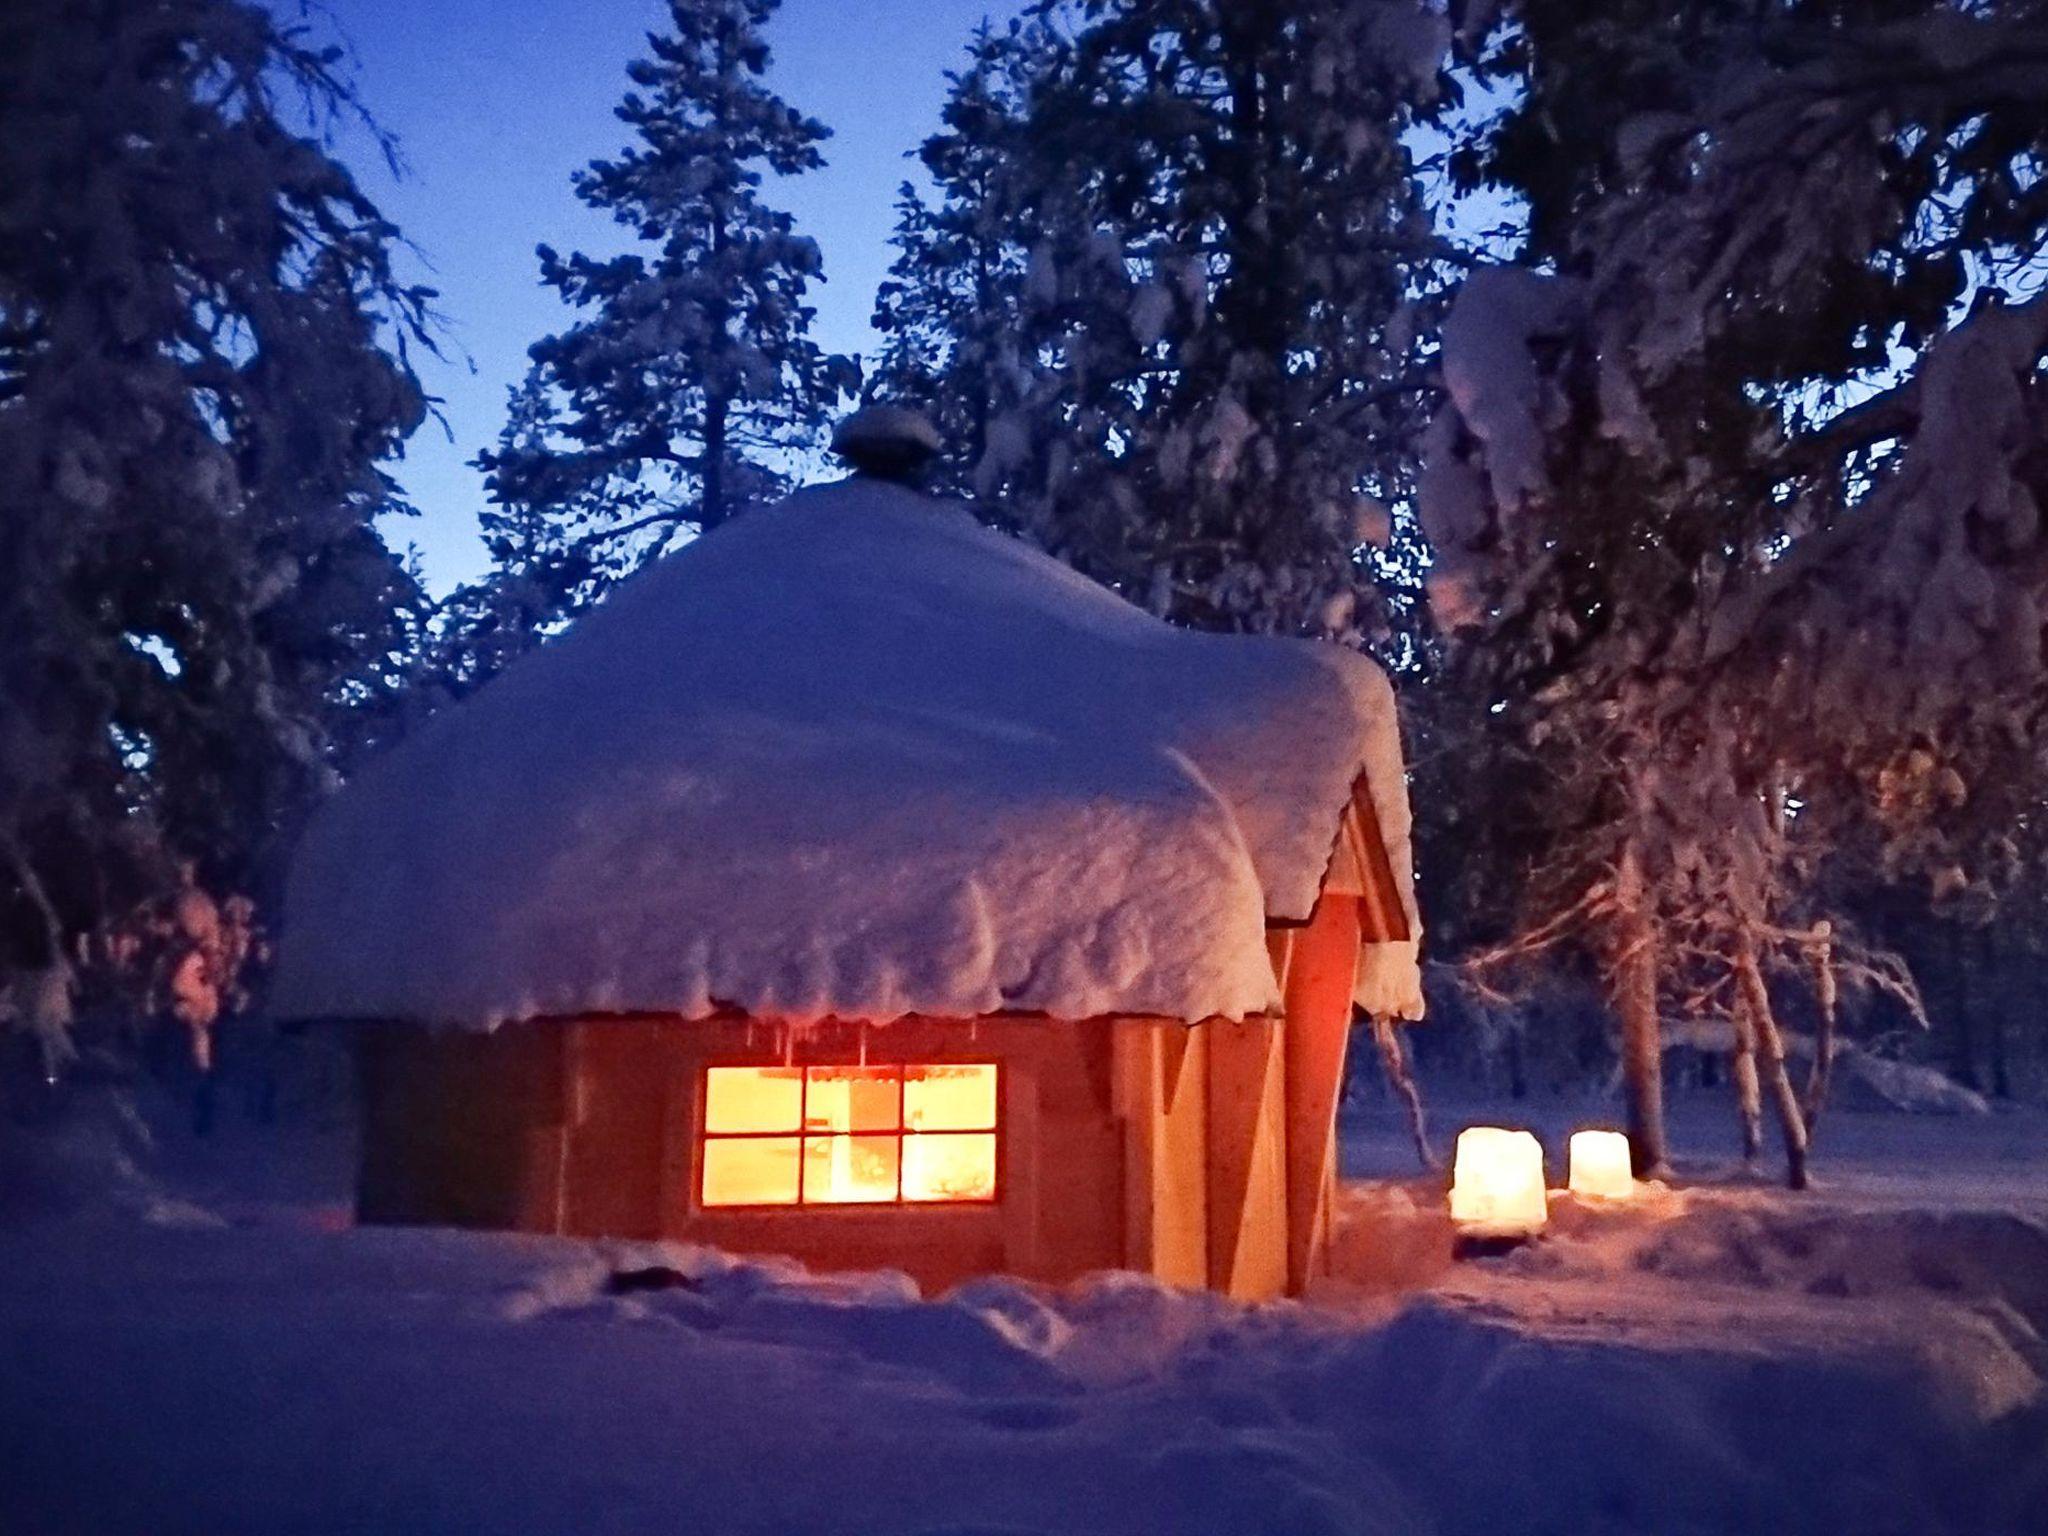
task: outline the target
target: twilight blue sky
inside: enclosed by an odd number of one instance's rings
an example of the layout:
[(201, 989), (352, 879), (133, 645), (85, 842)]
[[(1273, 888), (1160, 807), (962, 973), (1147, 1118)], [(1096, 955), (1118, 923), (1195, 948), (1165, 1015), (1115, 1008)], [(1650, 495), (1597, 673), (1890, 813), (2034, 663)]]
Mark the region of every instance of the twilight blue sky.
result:
[[(475, 530), (482, 478), (464, 462), (496, 438), (507, 388), (523, 374), (528, 344), (562, 325), (570, 312), (539, 284), (533, 246), (544, 240), (564, 250), (614, 248), (619, 237), (607, 219), (576, 202), (568, 184), (572, 170), (621, 146), (625, 130), (610, 113), (625, 85), (624, 66), (668, 13), (664, 0), (330, 0), (332, 15), (358, 56), (360, 90), (369, 109), (401, 140), (410, 175), (394, 184), (363, 144), (343, 144), (367, 187), (425, 254), (448, 321), (445, 366), (425, 359), (424, 382), (441, 400), (454, 440), (431, 422), (416, 435), (396, 472), (423, 515), (386, 528), (394, 543), (417, 543), (436, 592), (480, 572), (485, 561)], [(822, 246), (828, 282), (816, 292), (819, 341), (833, 351), (860, 352), (874, 340), (867, 322), (876, 285), (886, 270), (894, 191), (913, 166), (903, 157), (936, 125), (946, 69), (954, 66), (976, 21), (1021, 10), (1020, 0), (787, 0), (771, 25), (772, 83), (790, 102), (834, 128), (825, 170), (774, 185), (768, 190)]]

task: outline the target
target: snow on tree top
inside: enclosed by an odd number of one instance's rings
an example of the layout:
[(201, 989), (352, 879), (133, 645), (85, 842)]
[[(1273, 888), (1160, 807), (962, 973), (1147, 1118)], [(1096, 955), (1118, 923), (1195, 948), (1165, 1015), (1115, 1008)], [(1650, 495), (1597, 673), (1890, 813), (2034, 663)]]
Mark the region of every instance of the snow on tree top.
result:
[[(292, 868), (271, 1005), (278, 1017), (393, 1018), (476, 1027), (531, 1016), (646, 1010), (699, 1017), (727, 1008), (790, 1022), (1034, 1011), (1071, 1019), (1118, 1013), (1239, 1018), (1277, 1005), (1265, 922), (1308, 915), (1355, 779), (1365, 773), (1405, 902), (1409, 819), (1390, 686), (1370, 660), (1329, 645), (1176, 630), (952, 504), (859, 477), (799, 494), (717, 530), (637, 576), (574, 627), (375, 762), (315, 817)], [(1412, 944), (1373, 946), (1360, 978), (1373, 1006), (1419, 1014)]]

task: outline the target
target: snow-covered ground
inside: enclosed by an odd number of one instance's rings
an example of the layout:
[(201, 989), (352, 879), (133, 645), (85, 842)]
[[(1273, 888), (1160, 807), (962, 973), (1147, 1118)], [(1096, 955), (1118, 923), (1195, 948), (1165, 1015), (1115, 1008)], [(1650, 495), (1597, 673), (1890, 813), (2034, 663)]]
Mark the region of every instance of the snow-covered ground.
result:
[[(0, 1530), (9, 1536), (461, 1532), (1290, 1533), (2037, 1532), (2048, 1528), (2048, 1118), (2036, 1113), (1958, 1119), (1842, 1114), (1823, 1125), (1824, 1189), (1802, 1199), (1756, 1184), (1710, 1181), (1615, 1214), (1561, 1209), (1545, 1241), (1502, 1259), (1442, 1263), (1438, 1207), (1388, 1113), (1347, 1117), (1346, 1168), (1355, 1175), (1343, 1252), (1352, 1278), (1308, 1303), (1247, 1308), (1117, 1275), (1059, 1292), (991, 1280), (928, 1302), (896, 1275), (827, 1278), (678, 1247), (346, 1227), (344, 1138), (230, 1128), (209, 1147), (175, 1141), (115, 1199), (0, 1213)], [(1440, 1124), (1516, 1117), (1551, 1135), (1588, 1116), (1573, 1105), (1528, 1113), (1439, 1105)], [(1680, 1162), (1698, 1176), (1726, 1127), (1680, 1109)], [(615, 1275), (633, 1271), (666, 1287), (619, 1290)]]

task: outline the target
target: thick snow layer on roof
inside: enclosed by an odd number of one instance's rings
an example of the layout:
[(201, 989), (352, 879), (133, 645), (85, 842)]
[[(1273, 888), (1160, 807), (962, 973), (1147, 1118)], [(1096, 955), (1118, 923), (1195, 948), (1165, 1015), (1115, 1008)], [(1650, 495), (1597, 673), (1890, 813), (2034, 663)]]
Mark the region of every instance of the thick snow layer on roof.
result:
[[(1353, 782), (1364, 771), (1405, 899), (1408, 819), (1390, 688), (1372, 662), (1328, 645), (1176, 631), (1031, 548), (979, 526), (963, 508), (872, 480), (812, 489), (740, 519), (637, 576), (574, 628), (378, 761), (324, 808), (306, 835), (290, 879), (271, 1007), (281, 1017), (386, 1017), (475, 1026), (535, 1015), (647, 1010), (701, 1016), (724, 1007), (791, 1021), (1037, 1010), (1065, 1018), (1134, 1011), (1191, 1019), (1258, 1013), (1278, 1000), (1263, 936), (1267, 917), (1305, 918), (1314, 901)], [(1412, 995), (1412, 945), (1384, 946), (1361, 983)]]

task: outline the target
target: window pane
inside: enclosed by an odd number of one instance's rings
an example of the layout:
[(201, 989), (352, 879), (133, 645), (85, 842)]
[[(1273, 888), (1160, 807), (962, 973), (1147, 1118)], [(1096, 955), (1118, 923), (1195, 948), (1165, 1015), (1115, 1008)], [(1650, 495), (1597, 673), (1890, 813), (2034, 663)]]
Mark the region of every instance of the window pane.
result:
[(711, 1139), (704, 1142), (702, 1200), (705, 1207), (718, 1206), (796, 1203), (798, 1196), (798, 1139), (794, 1137)]
[(807, 1203), (895, 1202), (900, 1140), (893, 1134), (878, 1136), (834, 1136), (805, 1138), (803, 1202)]
[(915, 1130), (992, 1130), (996, 1123), (997, 1095), (997, 1067), (993, 1064), (949, 1064), (906, 1067), (904, 1115), (906, 1127)]
[(810, 1068), (805, 1130), (862, 1133), (893, 1131), (899, 1126), (901, 1068), (892, 1065), (875, 1067), (837, 1066)]
[(705, 1129), (710, 1133), (796, 1131), (799, 1127), (802, 1086), (801, 1068), (715, 1067), (707, 1071)]
[(961, 1201), (993, 1199), (996, 1185), (996, 1137), (992, 1134), (909, 1134), (903, 1140), (903, 1198), (907, 1201)]

